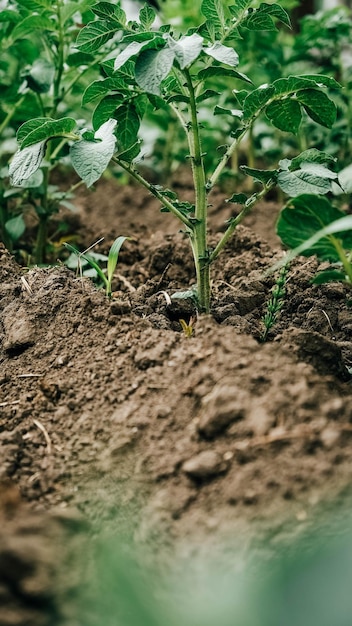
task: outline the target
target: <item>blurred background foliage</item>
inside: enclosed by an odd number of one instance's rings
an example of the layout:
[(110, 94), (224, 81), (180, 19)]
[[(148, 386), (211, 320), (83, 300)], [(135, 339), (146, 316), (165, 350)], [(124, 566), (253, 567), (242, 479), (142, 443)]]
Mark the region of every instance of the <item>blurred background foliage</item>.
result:
[(352, 613), (351, 581), (352, 577), (352, 547), (351, 514), (337, 509), (333, 515), (316, 520), (316, 528), (304, 531), (291, 527), (292, 538), (286, 531), (286, 540), (278, 546), (268, 538), (244, 555), (243, 545), (224, 545), (222, 557), (212, 555), (210, 549), (206, 558), (195, 553), (191, 558), (159, 567), (145, 565), (141, 551), (135, 559), (127, 545), (121, 545), (114, 539), (97, 544), (92, 577), (83, 590), (80, 607), (82, 623), (86, 626), (206, 626), (326, 626), (350, 626)]

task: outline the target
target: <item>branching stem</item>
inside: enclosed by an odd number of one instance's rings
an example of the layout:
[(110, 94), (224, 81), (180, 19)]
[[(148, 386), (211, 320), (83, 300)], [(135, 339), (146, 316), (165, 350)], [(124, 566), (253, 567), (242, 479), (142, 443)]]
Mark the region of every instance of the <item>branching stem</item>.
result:
[(116, 156), (112, 157), (112, 161), (119, 165), (123, 169), (150, 192), (153, 196), (157, 198), (161, 203), (164, 206), (172, 213), (186, 226), (190, 233), (194, 231), (194, 226), (190, 220), (176, 207), (172, 203), (168, 198), (164, 195), (153, 185), (148, 182), (140, 173), (135, 170), (131, 164), (124, 161), (120, 159)]

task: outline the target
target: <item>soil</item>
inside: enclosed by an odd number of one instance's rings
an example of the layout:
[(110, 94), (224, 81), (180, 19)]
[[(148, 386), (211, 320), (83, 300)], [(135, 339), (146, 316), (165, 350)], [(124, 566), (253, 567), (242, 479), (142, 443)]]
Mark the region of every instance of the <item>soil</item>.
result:
[[(4, 248), (0, 246), (0, 365), (0, 523), (0, 626), (82, 625), (73, 601), (81, 585), (86, 555), (96, 539), (106, 535), (125, 539), (164, 567), (175, 559), (185, 561), (212, 550), (225, 552), (235, 536), (245, 554), (265, 539), (265, 550), (287, 543), (322, 518), (322, 512), (350, 502), (352, 439), (352, 313), (347, 286), (310, 284), (319, 264), (315, 259), (298, 258), (290, 267), (283, 309), (266, 342), (262, 342), (263, 318), (275, 278), (266, 272), (283, 253), (273, 230), (278, 208), (275, 200), (260, 205), (235, 235), (214, 266), (212, 315), (198, 317), (190, 301), (168, 299), (173, 292), (190, 288), (194, 280), (190, 245), (171, 215), (160, 213), (157, 202), (136, 187), (103, 179), (94, 192), (80, 191), (77, 196), (78, 215), (65, 217), (75, 225), (81, 250), (102, 237), (106, 238), (96, 249), (105, 253), (118, 234), (132, 237), (122, 248), (111, 303), (90, 280), (76, 275), (64, 266), (21, 269)], [(215, 245), (234, 206), (226, 203), (220, 190), (211, 199), (211, 240)], [(189, 199), (191, 191), (179, 180), (182, 195)], [(191, 337), (182, 329), (181, 318), (192, 332)]]

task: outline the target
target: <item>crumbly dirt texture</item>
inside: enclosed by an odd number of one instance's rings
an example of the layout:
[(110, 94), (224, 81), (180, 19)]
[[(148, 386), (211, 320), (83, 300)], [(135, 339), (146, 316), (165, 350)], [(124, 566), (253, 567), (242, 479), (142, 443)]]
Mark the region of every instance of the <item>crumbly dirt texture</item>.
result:
[[(265, 344), (261, 340), (265, 312), (275, 278), (266, 271), (283, 255), (273, 229), (278, 208), (274, 201), (262, 203), (238, 231), (214, 266), (212, 313), (198, 318), (192, 304), (168, 299), (173, 292), (189, 288), (194, 280), (190, 247), (171, 215), (160, 213), (157, 201), (133, 186), (118, 187), (114, 181), (101, 181), (94, 192), (81, 191), (77, 197), (78, 214), (74, 218), (81, 250), (104, 236), (98, 250), (105, 253), (117, 235), (132, 236), (123, 247), (114, 282), (114, 297), (111, 302), (87, 279), (83, 279), (63, 266), (23, 270), (0, 245), (0, 606), (0, 626), (80, 625), (72, 610), (72, 599), (81, 579), (82, 554), (91, 538), (106, 533), (127, 537), (162, 560), (178, 555), (185, 559), (235, 537), (247, 546), (266, 536), (268, 544), (280, 542), (314, 521), (323, 507), (350, 497), (352, 443), (352, 337), (352, 310), (348, 305), (351, 294), (343, 285), (311, 285), (311, 280), (318, 268), (317, 260), (300, 258), (290, 265), (283, 309)], [(212, 245), (216, 243), (233, 208), (219, 191), (213, 195), (210, 224)], [(180, 320), (193, 331), (190, 337), (183, 329)], [(186, 185), (182, 195), (191, 196)]]

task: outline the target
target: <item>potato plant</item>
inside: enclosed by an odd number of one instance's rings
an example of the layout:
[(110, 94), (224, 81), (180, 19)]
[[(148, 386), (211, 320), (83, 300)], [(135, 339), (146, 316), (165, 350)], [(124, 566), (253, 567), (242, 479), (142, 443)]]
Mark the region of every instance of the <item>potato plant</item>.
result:
[(70, 193), (64, 193), (51, 182), (51, 172), (65, 155), (59, 140), (50, 142), (46, 147), (45, 161), (41, 162), (41, 168), (23, 182), (20, 188), (11, 189), (8, 185), (8, 171), (6, 167), (6, 157), (16, 151), (15, 132), (20, 124), (36, 118), (55, 119), (65, 113), (70, 113), (74, 119), (82, 118), (82, 110), (80, 106), (80, 94), (87, 84), (85, 77), (95, 78), (98, 67), (99, 56), (86, 54), (74, 48), (74, 41), (82, 25), (94, 15), (88, 11), (94, 0), (77, 0), (73, 2), (41, 0), (5, 0), (0, 11), (0, 49), (1, 53), (0, 68), (0, 135), (1, 139), (0, 168), (0, 227), (1, 237), (10, 250), (23, 235), (26, 228), (25, 215), (31, 211), (37, 218), (36, 240), (29, 253), (33, 252), (34, 262), (43, 263), (46, 254), (48, 222), (62, 203), (70, 208)]
[[(188, 294), (196, 299), (199, 311), (209, 313), (211, 300), (211, 282), (210, 269), (239, 224), (257, 202), (277, 185), (291, 197), (301, 193), (326, 194), (338, 178), (332, 157), (316, 150), (307, 150), (292, 160), (282, 159), (276, 170), (259, 170), (243, 165), (244, 173), (255, 178), (261, 188), (249, 195), (234, 190), (228, 201), (241, 206), (239, 214), (228, 221), (226, 229), (215, 249), (211, 249), (208, 242), (208, 207), (211, 201), (211, 192), (227, 168), (232, 156), (258, 119), (264, 114), (272, 125), (283, 132), (297, 133), (303, 118), (307, 116), (324, 127), (331, 128), (336, 118), (336, 107), (326, 91), (340, 87), (335, 78), (323, 75), (299, 75), (276, 79), (270, 84), (254, 86), (249, 76), (240, 71), (236, 43), (251, 31), (275, 31), (277, 22), (289, 28), (290, 20), (286, 10), (278, 4), (257, 3), (252, 0), (239, 0), (229, 5), (219, 0), (203, 0), (201, 4), (203, 23), (181, 35), (175, 35), (170, 24), (154, 29), (155, 13), (149, 5), (142, 6), (138, 22), (128, 21), (119, 3), (99, 2), (91, 7), (96, 18), (80, 30), (76, 42), (78, 52), (98, 58), (110, 43), (111, 54), (101, 65), (103, 77), (90, 83), (83, 94), (82, 105), (96, 103), (91, 129), (80, 128), (73, 117), (43, 116), (26, 121), (16, 132), (19, 148), (10, 165), (12, 185), (21, 186), (43, 166), (52, 152), (52, 142), (69, 145), (69, 156), (73, 167), (89, 188), (96, 182), (111, 162), (119, 166), (160, 201), (163, 211), (171, 212), (181, 223), (192, 247), (197, 286)], [(188, 164), (192, 171), (194, 186), (194, 203), (185, 202), (172, 190), (151, 183), (138, 171), (138, 160), (143, 157), (143, 144), (139, 132), (142, 119), (151, 108), (176, 119), (188, 142)], [(219, 126), (229, 122), (231, 129), (228, 144), (219, 146), (218, 157), (208, 170), (203, 150), (204, 132), (198, 110), (206, 101)], [(214, 89), (220, 78), (223, 83), (223, 93)]]

